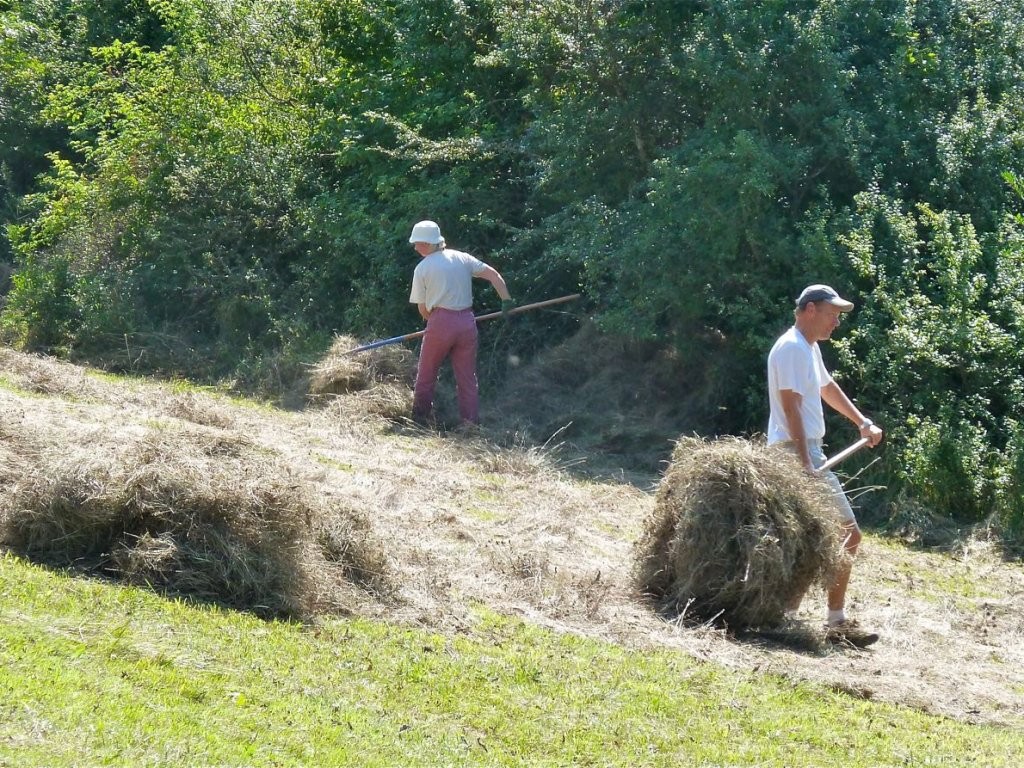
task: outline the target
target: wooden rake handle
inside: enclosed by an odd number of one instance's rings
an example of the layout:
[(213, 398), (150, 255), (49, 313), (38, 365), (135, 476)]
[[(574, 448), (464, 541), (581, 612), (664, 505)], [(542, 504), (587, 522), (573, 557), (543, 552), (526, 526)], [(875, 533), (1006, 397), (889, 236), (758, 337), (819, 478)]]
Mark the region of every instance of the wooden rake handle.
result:
[(858, 451), (869, 444), (869, 438), (863, 437), (854, 443), (828, 459), (817, 469), (818, 473), (827, 471)]
[[(414, 332), (376, 341), (345, 351), (341, 355), (347, 355), (373, 349), (392, 344), (418, 339), (425, 335), (425, 329)], [(575, 300), (581, 297), (581, 294), (574, 294), (519, 306), (507, 310), (507, 315), (515, 315), (532, 310), (543, 308)], [(475, 321), (487, 320), (503, 316), (502, 312), (498, 311), (487, 314), (476, 316)]]

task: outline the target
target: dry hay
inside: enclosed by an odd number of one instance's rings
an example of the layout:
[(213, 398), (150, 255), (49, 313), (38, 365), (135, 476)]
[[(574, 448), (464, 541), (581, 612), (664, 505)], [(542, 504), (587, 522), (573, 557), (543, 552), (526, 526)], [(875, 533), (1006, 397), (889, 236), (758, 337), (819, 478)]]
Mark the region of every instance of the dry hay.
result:
[(389, 420), (397, 420), (409, 417), (412, 409), (413, 392), (409, 387), (390, 383), (383, 383), (368, 389), (354, 394), (350, 401), (350, 406), (355, 408), (355, 413), (379, 416)]
[(723, 623), (734, 629), (779, 626), (786, 608), (814, 584), (829, 585), (846, 557), (842, 549), (842, 529), (830, 489), (822, 480), (807, 474), (789, 452), (736, 438), (707, 441), (686, 437), (677, 442), (670, 465), (657, 491), (655, 508), (638, 543), (634, 575), (637, 585), (666, 609), (689, 618)]
[(361, 391), (382, 384), (410, 386), (415, 377), (416, 365), (416, 356), (411, 350), (396, 344), (354, 354), (345, 354), (360, 344), (353, 336), (337, 336), (326, 356), (314, 368), (310, 378), (309, 391), (311, 395), (338, 395)]
[(230, 428), (235, 424), (231, 409), (215, 398), (190, 392), (182, 392), (170, 397), (163, 409), (166, 414), (170, 416), (204, 426), (226, 429)]
[(188, 431), (153, 430), (142, 435), (97, 434), (94, 440), (59, 445), (57, 434), (31, 461), (11, 464), (23, 472), (0, 493), (0, 543), (25, 556), (53, 565), (81, 568), (159, 590), (271, 616), (305, 616), (321, 610), (352, 610), (371, 593), (386, 591), (386, 557), (370, 534), (368, 522), (353, 510), (329, 507), (284, 465), (229, 433), (192, 429)]
[(0, 369), (4, 378), (13, 386), (26, 392), (40, 395), (66, 397), (73, 399), (88, 398), (94, 395), (92, 383), (88, 379), (84, 369), (48, 358), (20, 353), (4, 348), (0, 348)]
[(369, 389), (342, 396), (331, 396), (326, 399), (326, 405), (317, 411), (319, 417), (325, 421), (345, 425), (350, 428), (373, 423), (381, 419), (390, 422), (401, 422), (409, 420), (412, 406), (412, 392), (409, 388), (391, 384), (380, 384)]

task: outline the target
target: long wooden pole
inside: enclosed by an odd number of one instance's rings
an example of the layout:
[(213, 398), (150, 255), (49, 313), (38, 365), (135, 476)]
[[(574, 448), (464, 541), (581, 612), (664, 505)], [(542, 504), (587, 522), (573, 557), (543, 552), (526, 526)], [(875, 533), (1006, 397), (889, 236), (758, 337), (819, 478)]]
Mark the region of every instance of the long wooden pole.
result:
[[(413, 340), (422, 337), (425, 333), (425, 329), (415, 332), (376, 341), (354, 348), (342, 353), (346, 355), (369, 350), (392, 344)], [(572, 301), (580, 298), (581, 294), (573, 294), (557, 298), (523, 305), (508, 310), (507, 315), (514, 315), (529, 311)], [(498, 311), (478, 316), (474, 319), (478, 322), (504, 316), (502, 312)]]

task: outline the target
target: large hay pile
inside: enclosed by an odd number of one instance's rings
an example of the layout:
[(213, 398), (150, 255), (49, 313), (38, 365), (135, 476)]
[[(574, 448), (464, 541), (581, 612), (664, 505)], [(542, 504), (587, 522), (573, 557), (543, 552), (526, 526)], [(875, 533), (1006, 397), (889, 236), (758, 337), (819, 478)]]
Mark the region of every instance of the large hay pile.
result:
[(821, 480), (805, 473), (791, 453), (737, 438), (708, 441), (684, 437), (676, 445), (669, 468), (657, 491), (655, 508), (637, 545), (636, 584), (665, 609), (704, 621), (721, 622), (734, 629), (778, 626), (783, 620), (785, 608), (814, 584), (830, 585), (844, 558), (841, 527), (830, 488)]
[(337, 337), (326, 355), (313, 369), (310, 381), (310, 394), (315, 395), (347, 394), (364, 390), (379, 384), (411, 385), (415, 377), (417, 361), (414, 352), (400, 345), (394, 344), (354, 354), (345, 354), (360, 343), (351, 336), (342, 335)]
[(416, 375), (417, 359), (415, 353), (399, 345), (392, 345), (354, 354), (345, 354), (359, 344), (352, 336), (338, 336), (325, 356), (313, 369), (309, 385), (309, 396), (315, 400), (330, 400), (330, 407), (340, 412), (348, 419), (365, 418), (368, 414), (395, 421), (410, 417), (412, 406), (412, 385)]
[(271, 616), (304, 616), (321, 610), (353, 610), (365, 600), (365, 589), (378, 593), (386, 587), (386, 559), (382, 548), (372, 539), (367, 521), (353, 510), (328, 506), (289, 468), (235, 434), (219, 430), (158, 428), (118, 434), (103, 431), (70, 443), (62, 432), (25, 435), (18, 446), (3, 445), (8, 460), (0, 460), (6, 486), (0, 491), (0, 543), (27, 557), (57, 566), (71, 566), (112, 576), (127, 582)]

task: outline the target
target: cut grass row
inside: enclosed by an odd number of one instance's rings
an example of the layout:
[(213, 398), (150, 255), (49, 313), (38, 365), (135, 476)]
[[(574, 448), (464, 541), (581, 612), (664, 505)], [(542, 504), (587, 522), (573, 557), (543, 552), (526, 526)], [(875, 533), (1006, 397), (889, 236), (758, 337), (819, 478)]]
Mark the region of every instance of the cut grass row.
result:
[(730, 671), (669, 651), (639, 651), (544, 630), (482, 611), (472, 631), (451, 636), (364, 620), (330, 620), (316, 627), (262, 621), (247, 614), (165, 600), (147, 591), (65, 576), (4, 555), (0, 569), (0, 766), (442, 766), (446, 765), (657, 766), (1016, 766), (1024, 749), (1024, 734), (1014, 730), (969, 725), (766, 675)]

